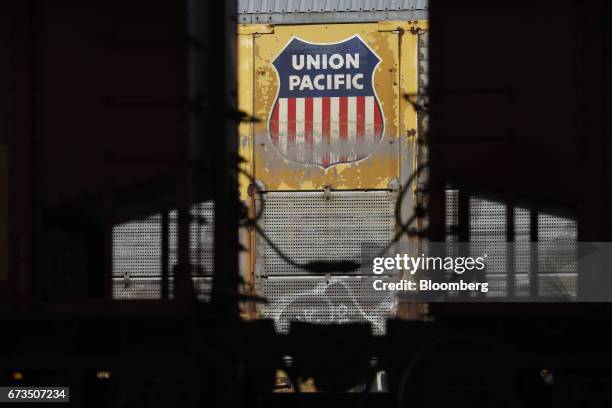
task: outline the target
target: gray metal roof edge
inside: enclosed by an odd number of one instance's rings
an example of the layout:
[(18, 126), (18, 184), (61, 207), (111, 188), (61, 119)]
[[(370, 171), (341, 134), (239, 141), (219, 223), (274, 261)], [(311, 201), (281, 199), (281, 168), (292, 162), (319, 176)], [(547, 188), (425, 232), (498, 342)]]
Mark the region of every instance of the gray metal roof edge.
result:
[(274, 14), (297, 13), (320, 12), (325, 13), (338, 11), (342, 12), (404, 10), (423, 10), (429, 8), (429, 0), (237, 0), (237, 9), (239, 13), (246, 14), (261, 14), (269, 13)]
[(391, 11), (355, 11), (327, 12), (323, 13), (319, 12), (303, 13), (270, 13), (248, 14), (238, 14), (238, 22), (241, 24), (268, 24), (281, 25), (304, 24), (352, 23), (360, 23), (384, 21), (395, 21), (402, 20), (411, 21), (428, 19), (428, 14), (427, 10), (393, 10)]

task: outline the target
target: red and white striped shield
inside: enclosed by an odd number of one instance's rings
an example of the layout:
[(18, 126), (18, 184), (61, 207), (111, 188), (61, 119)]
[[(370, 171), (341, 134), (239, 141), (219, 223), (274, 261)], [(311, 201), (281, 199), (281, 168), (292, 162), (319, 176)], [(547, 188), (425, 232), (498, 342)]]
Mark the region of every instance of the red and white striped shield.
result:
[(269, 118), (269, 133), (272, 144), (281, 155), (291, 161), (307, 164), (314, 164), (327, 168), (335, 164), (355, 162), (366, 158), (376, 150), (382, 138), (384, 126), (383, 114), (373, 86), (374, 70), (381, 60), (358, 35), (341, 42), (330, 44), (313, 44), (293, 37), (273, 62), (278, 74), (279, 91)]

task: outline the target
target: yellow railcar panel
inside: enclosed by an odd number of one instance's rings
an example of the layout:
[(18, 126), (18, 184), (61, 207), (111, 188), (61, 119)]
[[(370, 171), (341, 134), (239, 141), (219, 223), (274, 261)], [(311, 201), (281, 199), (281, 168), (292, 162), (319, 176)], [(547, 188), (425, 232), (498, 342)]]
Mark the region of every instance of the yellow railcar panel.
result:
[[(276, 26), (272, 34), (254, 34), (254, 97), (254, 113), (259, 120), (254, 127), (254, 166), (256, 178), (263, 182), (267, 190), (317, 190), (327, 186), (333, 189), (367, 189), (388, 188), (390, 180), (399, 177), (399, 163), (400, 107), (402, 96), (400, 89), (400, 36), (398, 32), (390, 31), (379, 31), (377, 23), (365, 24), (282, 26)], [(373, 83), (384, 118), (384, 133), (380, 142), (375, 151), (366, 158), (348, 163), (341, 163), (324, 168), (318, 165), (291, 161), (280, 155), (271, 143), (269, 133), (269, 120), (278, 92), (279, 83), (276, 71), (272, 64), (274, 60), (293, 37), (310, 43), (321, 44), (342, 42), (356, 35), (359, 36), (381, 60), (374, 72)]]
[[(253, 36), (249, 34), (245, 35), (238, 35), (238, 83), (239, 87), (238, 104), (238, 109), (245, 114), (247, 118), (252, 117), (254, 113), (253, 110), (254, 92), (253, 81)], [(239, 136), (239, 154), (244, 161), (239, 168), (249, 174), (253, 174), (253, 141), (252, 137), (253, 131), (253, 121), (245, 120), (239, 124), (238, 132)], [(239, 174), (240, 197), (242, 201), (248, 201), (247, 189), (250, 182), (248, 178), (245, 174)]]

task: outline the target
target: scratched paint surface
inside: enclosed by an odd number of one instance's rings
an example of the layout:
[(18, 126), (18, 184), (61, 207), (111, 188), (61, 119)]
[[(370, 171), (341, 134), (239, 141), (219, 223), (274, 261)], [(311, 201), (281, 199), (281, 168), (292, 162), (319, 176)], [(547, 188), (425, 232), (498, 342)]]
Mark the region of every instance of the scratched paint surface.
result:
[(380, 62), (380, 58), (356, 35), (341, 42), (320, 44), (305, 41), (294, 36), (272, 63), (278, 73), (279, 93), (268, 123), (270, 138), (278, 154), (291, 161), (307, 164), (315, 164), (325, 168), (342, 163), (350, 163), (366, 159), (375, 151), (380, 144), (384, 122), (372, 79), (375, 68)]
[[(401, 39), (397, 32), (389, 31), (379, 31), (379, 24), (350, 24), (344, 25), (292, 26), (276, 26), (273, 33), (253, 35), (253, 78), (254, 88), (252, 108), (254, 116), (260, 120), (252, 127), (253, 153), (253, 168), (255, 177), (263, 182), (267, 190), (303, 190), (320, 189), (326, 186), (336, 189), (362, 189), (387, 188), (390, 180), (399, 177), (400, 133), (400, 106), (401, 102), (400, 77), (400, 53)], [(381, 59), (374, 72), (373, 83), (384, 117), (384, 133), (374, 152), (364, 159), (348, 163), (335, 164), (325, 168), (315, 163), (302, 163), (287, 159), (272, 145), (270, 138), (269, 120), (278, 94), (278, 77), (273, 63), (283, 48), (295, 37), (314, 43), (328, 43), (345, 41), (357, 34)]]
[[(377, 23), (297, 26), (240, 25), (238, 39), (239, 84), (238, 97), (240, 110), (257, 119), (255, 123), (242, 123), (239, 127), (241, 156), (246, 160), (241, 166), (264, 183), (268, 191), (286, 190), (293, 200), (299, 191), (320, 190), (326, 185), (336, 190), (387, 189), (391, 180), (396, 178), (404, 182), (414, 170), (417, 133), (417, 113), (404, 96), (416, 94), (418, 87), (418, 29), (427, 29), (426, 22), (398, 22), (389, 21)], [(273, 143), (269, 126), (279, 95), (279, 75), (273, 64), (285, 46), (296, 37), (308, 43), (319, 44), (344, 42), (357, 35), (381, 60), (374, 70), (372, 85), (375, 89), (384, 123), (384, 131), (376, 148), (360, 160), (326, 166), (326, 163), (309, 163), (299, 154), (282, 156)], [(371, 298), (370, 294), (360, 293), (354, 298), (353, 286), (325, 284), (331, 287), (324, 292), (334, 296), (317, 296), (319, 288), (305, 292), (308, 286), (303, 282), (296, 282), (297, 297), (291, 297), (287, 279), (278, 279), (279, 285), (274, 291), (290, 303), (284, 306), (261, 286), (273, 281), (253, 276), (250, 281), (262, 294), (272, 297), (272, 307), (277, 315), (273, 315), (277, 325), (299, 318), (296, 314), (306, 319), (330, 319), (369, 320), (374, 324), (383, 321), (390, 309), (388, 302), (374, 303), (378, 307), (367, 312), (357, 301), (353, 302), (349, 298), (362, 299)], [(265, 267), (265, 261), (255, 255), (263, 250), (256, 245), (263, 243), (251, 233), (248, 240), (250, 265), (248, 273), (255, 276), (255, 269)], [(301, 252), (305, 246), (311, 251), (318, 250), (306, 240), (295, 248), (290, 247), (292, 240), (279, 238), (278, 242), (283, 244), (283, 250)], [(251, 213), (255, 213), (254, 200), (247, 195), (248, 178), (240, 177), (241, 198), (248, 203)], [(316, 299), (322, 300), (324, 305), (334, 305), (334, 314), (310, 315), (313, 310), (320, 310), (321, 304)], [(409, 210), (404, 219), (410, 216), (412, 200), (408, 194), (405, 207)], [(285, 129), (275, 129), (279, 136), (289, 136)], [(334, 300), (338, 294), (343, 294), (341, 303)], [(309, 94), (300, 96), (317, 98), (321, 95)], [(291, 230), (284, 231), (281, 225), (279, 231), (291, 235)], [(350, 236), (356, 242), (363, 239)], [(317, 253), (316, 259), (322, 258), (322, 253)], [(283, 210), (294, 208), (292, 203)], [(310, 306), (304, 307), (304, 301), (309, 302)], [(316, 103), (313, 99), (313, 111)]]

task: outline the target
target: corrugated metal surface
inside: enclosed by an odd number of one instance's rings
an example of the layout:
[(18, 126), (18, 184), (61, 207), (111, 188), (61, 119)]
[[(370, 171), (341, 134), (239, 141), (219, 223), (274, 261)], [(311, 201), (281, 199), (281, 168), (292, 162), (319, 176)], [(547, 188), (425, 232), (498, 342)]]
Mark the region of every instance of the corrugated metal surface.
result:
[(398, 10), (420, 10), (427, 9), (429, 1), (425, 0), (239, 0), (239, 13), (292, 13), (315, 12), (350, 11), (375, 11)]
[(366, 22), (390, 20), (426, 20), (429, 0), (239, 0), (238, 10), (240, 23), (298, 24), (343, 22)]

